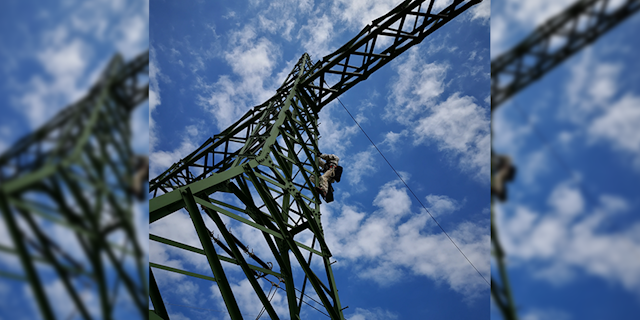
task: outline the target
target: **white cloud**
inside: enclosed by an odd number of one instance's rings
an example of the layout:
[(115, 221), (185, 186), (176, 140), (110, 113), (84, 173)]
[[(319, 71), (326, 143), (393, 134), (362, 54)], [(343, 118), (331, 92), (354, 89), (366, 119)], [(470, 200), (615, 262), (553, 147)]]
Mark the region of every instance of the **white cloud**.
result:
[(513, 163), (517, 164), (517, 174), (522, 181), (529, 186), (533, 187), (537, 187), (538, 180), (542, 174), (550, 172), (552, 164), (548, 156), (547, 150), (542, 148), (523, 155), (521, 154), (513, 158)]
[(47, 80), (47, 78), (40, 75), (35, 76), (30, 79), (28, 87), (29, 92), (16, 99), (18, 104), (34, 130), (50, 118), (67, 103), (80, 98), (88, 85), (79, 81), (85, 74), (92, 51), (87, 43), (77, 38), (66, 41), (66, 37), (62, 44), (55, 43), (48, 46), (36, 56), (52, 80)]
[(332, 153), (340, 156), (345, 154), (345, 153), (351, 145), (350, 139), (358, 132), (358, 128), (356, 124), (349, 126), (334, 120), (333, 114), (336, 107), (335, 103), (325, 106), (320, 112), (319, 117), (320, 121), (319, 130), (321, 138), (319, 140), (319, 147), (322, 153)]
[(508, 26), (511, 23), (505, 15), (501, 14), (502, 15), (492, 15), (490, 19), (490, 28), (491, 32), (490, 39), (490, 54), (491, 58), (497, 57), (509, 48), (506, 40), (509, 34)]
[(630, 206), (627, 200), (613, 195), (603, 195), (598, 198), (598, 204), (589, 211), (584, 204), (584, 197), (578, 188), (568, 182), (561, 182), (553, 191), (549, 197), (550, 210), (543, 215), (523, 206), (516, 207), (512, 215), (506, 217), (502, 208), (498, 208), (498, 228), (501, 233), (501, 239), (509, 257), (517, 265), (524, 263), (529, 266), (535, 265), (537, 272), (536, 276), (557, 284), (565, 283), (571, 280), (578, 269), (596, 277), (602, 278), (619, 285), (631, 292), (640, 295), (640, 261), (635, 257), (640, 256), (640, 238), (636, 237), (640, 226), (638, 222), (631, 223), (623, 230), (611, 232), (604, 232), (600, 229), (604, 221), (610, 220), (613, 215), (621, 214), (629, 210)]
[(489, 19), (491, 15), (491, 0), (484, 0), (479, 4), (475, 5), (471, 10), (472, 20), (480, 19), (486, 22), (490, 20)]
[(594, 141), (609, 143), (614, 149), (619, 150), (634, 157), (633, 164), (636, 170), (640, 171), (640, 130), (637, 129), (640, 122), (640, 97), (630, 95), (626, 95), (609, 107), (607, 111), (592, 122), (587, 131), (590, 138)]
[(447, 64), (432, 63), (428, 64), (420, 56), (418, 51), (414, 49), (409, 50), (409, 55), (394, 66), (399, 77), (394, 79), (385, 117), (389, 119), (393, 119), (410, 128), (415, 139), (414, 144), (436, 144), (439, 150), (444, 151), (461, 170), (469, 174), (474, 180), (488, 183), (490, 167), (490, 132), (488, 111), (475, 103), (474, 97), (463, 96), (458, 92), (449, 95), (445, 101), (439, 101), (446, 88), (445, 81), (446, 73), (449, 68)]
[[(256, 315), (262, 310), (262, 304), (259, 299), (253, 288), (248, 280), (244, 279), (237, 283), (230, 283), (235, 298), (242, 314), (247, 314)], [(274, 288), (275, 293), (272, 292), (272, 297), (270, 301), (276, 313), (280, 315), (288, 314), (289, 312), (284, 291)], [(222, 310), (226, 309), (225, 305), (217, 285), (213, 284), (210, 288), (212, 294), (211, 296), (218, 304), (218, 308)], [(262, 286), (264, 292), (268, 293), (271, 286), (270, 284), (266, 284), (266, 286), (262, 280), (263, 285)], [(279, 286), (284, 286), (281, 282)], [(266, 310), (263, 314), (267, 315)]]
[(399, 181), (394, 181), (386, 184), (382, 187), (380, 192), (377, 195), (373, 202), (373, 204), (381, 209), (385, 213), (386, 219), (396, 222), (405, 215), (410, 213), (411, 200), (404, 187), (400, 185)]
[(462, 171), (467, 172), (476, 180), (484, 182), (488, 181), (490, 172), (490, 145), (489, 120), (485, 110), (474, 103), (473, 99), (467, 96), (461, 97), (456, 92), (445, 101), (432, 108), (433, 114), (419, 120), (413, 130), (416, 135), (415, 144), (435, 142), (440, 150), (450, 153), (455, 156), (459, 156), (458, 165)]
[[(145, 2), (141, 1), (126, 8), (107, 2), (93, 2), (65, 8), (64, 14), (55, 18), (43, 17), (43, 31), (34, 39), (29, 39), (28, 54), (20, 53), (19, 59), (35, 58), (44, 69), (43, 73), (30, 76), (28, 80), (16, 85), (18, 94), (11, 97), (13, 103), (24, 115), (33, 130), (40, 126), (62, 108), (80, 98), (94, 82), (104, 66), (103, 65), (117, 49), (129, 49), (125, 57), (129, 58), (143, 50), (147, 42), (147, 34), (146, 29), (148, 18), (143, 15), (123, 15), (123, 9), (138, 13), (137, 9), (130, 10)], [(114, 51), (104, 50), (98, 52), (94, 48), (106, 45)], [(124, 16), (124, 19), (112, 19), (114, 15), (118, 17)], [(113, 48), (115, 42), (123, 44), (122, 48), (117, 45)], [(122, 29), (127, 31), (122, 34), (117, 33)], [(15, 48), (15, 52), (20, 52), (22, 48)]]
[(198, 284), (192, 281), (187, 280), (183, 280), (178, 282), (171, 286), (170, 285), (170, 290), (180, 297), (180, 303), (191, 303), (196, 300), (196, 294), (199, 293), (200, 288), (199, 288)]
[(118, 34), (116, 44), (118, 51), (122, 53), (124, 57), (131, 58), (143, 51), (147, 47), (148, 43), (149, 30), (148, 23), (148, 16), (136, 14), (125, 17), (118, 26)]
[[(326, 207), (322, 217), (326, 232), (326, 238), (335, 258), (342, 262), (336, 267), (355, 265), (360, 276), (374, 281), (383, 286), (391, 285), (406, 275), (417, 276), (425, 276), (439, 283), (444, 282), (453, 290), (470, 299), (477, 296), (487, 288), (486, 284), (451, 243), (447, 237), (436, 229), (427, 214), (416, 214), (411, 212), (411, 201), (405, 189), (397, 180), (386, 184), (381, 188), (373, 203), (379, 209), (370, 215), (359, 211), (354, 207), (340, 204)], [(489, 275), (489, 233), (488, 226), (469, 222), (464, 222), (449, 230), (449, 234), (481, 272), (485, 275)]]
[(621, 96), (619, 80), (620, 74), (623, 70), (622, 64), (618, 63), (604, 62), (595, 49), (587, 49), (581, 56), (579, 60), (570, 66), (570, 78), (566, 85), (568, 103), (561, 108), (559, 113), (562, 119), (566, 119), (585, 128), (585, 136), (588, 143), (605, 143), (609, 145), (615, 150), (620, 151), (623, 156), (631, 156), (633, 165), (636, 170), (640, 170), (640, 131), (636, 129), (640, 119), (640, 97), (630, 92), (625, 93)]
[[(45, 293), (53, 310), (53, 311), (57, 318), (68, 318), (80, 315), (79, 311), (77, 310), (73, 301), (69, 295), (63, 281), (59, 279), (54, 280), (49, 282), (43, 283)], [(78, 293), (79, 298), (86, 308), (89, 314), (94, 317), (97, 317), (100, 312), (100, 307), (98, 298), (95, 292), (90, 288), (78, 289)], [(33, 309), (36, 310), (35, 300), (35, 296), (30, 286), (26, 284), (22, 288), (24, 293), (28, 300), (33, 301)]]
[(301, 28), (298, 37), (300, 39), (306, 39), (302, 41), (302, 45), (305, 51), (310, 55), (312, 59), (317, 60), (332, 52), (333, 50), (329, 45), (331, 39), (334, 31), (333, 28), (333, 23), (331, 18), (325, 14), (321, 16), (310, 19), (306, 25)]
[(547, 319), (564, 320), (569, 320), (573, 318), (566, 312), (561, 310), (553, 309), (536, 309), (538, 308), (530, 310), (524, 311), (523, 310), (521, 319), (526, 320), (543, 320)]
[(599, 111), (608, 108), (612, 101), (611, 100), (617, 92), (617, 79), (622, 68), (621, 64), (601, 62), (592, 48), (586, 48), (577, 61), (570, 64), (570, 78), (567, 82), (566, 86), (568, 105), (561, 109), (561, 116), (581, 125), (586, 124), (589, 118)]
[(360, 308), (356, 308), (354, 313), (347, 317), (351, 320), (389, 320), (398, 319), (398, 315), (395, 314), (388, 310), (384, 310), (380, 308), (376, 308), (372, 310), (369, 310)]
[(152, 151), (149, 158), (150, 164), (150, 172), (149, 170), (150, 177), (156, 177), (172, 165), (185, 157), (195, 150), (198, 146), (192, 141), (193, 137), (185, 134), (182, 141), (178, 147), (171, 151), (157, 150)]
[(426, 196), (427, 203), (429, 204), (429, 211), (434, 217), (438, 216), (452, 213), (458, 210), (463, 206), (466, 201), (460, 202), (445, 195), (438, 195), (430, 194)]
[(344, 166), (349, 169), (345, 171), (345, 174), (348, 179), (350, 185), (360, 185), (362, 182), (362, 176), (370, 176), (377, 172), (377, 168), (375, 165), (375, 161), (377, 156), (377, 152), (374, 152), (373, 148), (369, 148), (369, 150), (361, 152), (349, 157), (345, 162)]
[(404, 138), (408, 136), (408, 130), (404, 130), (398, 133), (397, 133), (390, 131), (389, 132), (385, 134), (385, 138), (382, 143), (380, 143), (381, 146), (384, 145), (388, 146), (389, 151), (394, 152), (398, 150), (398, 146), (402, 138)]
[(250, 108), (267, 100), (272, 94), (276, 85), (272, 78), (272, 72), (280, 55), (277, 46), (264, 37), (257, 38), (255, 30), (249, 24), (241, 30), (232, 32), (228, 49), (224, 53), (225, 60), (231, 67), (238, 80), (228, 75), (223, 75), (212, 85), (205, 83), (201, 78), (197, 78), (198, 83), (196, 87), (202, 93), (198, 95), (198, 104), (203, 107), (213, 115), (219, 129), (224, 129)]
[(584, 211), (585, 205), (585, 201), (580, 192), (576, 189), (567, 184), (561, 184), (555, 188), (549, 197), (548, 204), (559, 214), (568, 218), (571, 218)]
[(446, 71), (450, 68), (447, 64), (427, 63), (419, 56), (419, 51), (414, 48), (410, 50), (406, 58), (400, 58), (401, 62), (393, 67), (397, 71), (398, 77), (394, 79), (385, 116), (387, 118), (391, 118), (401, 123), (406, 124), (411, 123), (415, 116), (422, 113), (437, 102), (437, 98), (444, 92)]
[(157, 106), (161, 105), (161, 92), (158, 80), (163, 77), (160, 66), (157, 61), (155, 49), (151, 44), (149, 47), (149, 117), (149, 149), (152, 153), (158, 143), (156, 133), (157, 129), (155, 123), (153, 113)]
[[(202, 248), (192, 222), (188, 215), (181, 210), (159, 220), (149, 225), (149, 234), (157, 235), (198, 248)], [(193, 264), (200, 271), (210, 270), (206, 257), (201, 255), (153, 241), (149, 241), (149, 261), (155, 263), (179, 269), (185, 270), (185, 263)], [(177, 280), (184, 281), (186, 276), (177, 273), (165, 271), (160, 269), (153, 270), (156, 279), (159, 285), (175, 285)], [(173, 290), (177, 290), (173, 286)]]
[(400, 3), (403, 1), (399, 0), (384, 0), (370, 1), (358, 0), (354, 1), (342, 0), (338, 0), (332, 9), (332, 13), (340, 17), (341, 20), (345, 21), (350, 25), (352, 30), (359, 30), (369, 24), (374, 20), (382, 16), (390, 11)]

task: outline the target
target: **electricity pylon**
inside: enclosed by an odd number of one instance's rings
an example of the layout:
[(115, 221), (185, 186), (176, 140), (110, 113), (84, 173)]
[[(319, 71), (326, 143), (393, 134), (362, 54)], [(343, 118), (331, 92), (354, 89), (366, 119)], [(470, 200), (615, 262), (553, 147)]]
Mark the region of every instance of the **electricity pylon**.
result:
[[(249, 110), (242, 118), (221, 133), (210, 138), (200, 147), (150, 182), (150, 224), (184, 208), (188, 213), (203, 249), (172, 240), (157, 234), (150, 234), (151, 240), (182, 250), (204, 255), (211, 267), (211, 274), (205, 275), (151, 262), (151, 267), (216, 282), (231, 319), (244, 318), (224, 270), (240, 267), (270, 318), (300, 319), (303, 303), (309, 304), (305, 291), (308, 282), (319, 301), (315, 304), (333, 319), (344, 319), (330, 260), (331, 252), (325, 240), (320, 217), (320, 199), (311, 181), (311, 177), (318, 181), (320, 170), (318, 166), (318, 113), (324, 106), (442, 26), (482, 0), (454, 0), (438, 13), (431, 12), (435, 1), (414, 1), (408, 0), (364, 28), (358, 35), (336, 51), (314, 64), (305, 52), (275, 95), (266, 102)], [(249, 250), (243, 241), (231, 233), (223, 222), (223, 215), (260, 231), (276, 263), (270, 264)], [(284, 283), (289, 315), (277, 314), (259, 279), (269, 281), (274, 286)], [(155, 309), (149, 311), (150, 319), (170, 319), (153, 273), (150, 269), (150, 298)], [(313, 256), (318, 256), (322, 263), (311, 264)], [(303, 277), (294, 277), (296, 270), (302, 270)], [(211, 225), (211, 230), (205, 223), (203, 213)], [(217, 238), (213, 226), (223, 238)], [(253, 262), (243, 256), (244, 251)], [(303, 239), (313, 239), (305, 244)]]
[[(562, 12), (543, 23), (520, 43), (491, 61), (491, 108), (492, 114), (500, 105), (557, 66), (583, 48), (595, 41), (602, 35), (620, 23), (640, 9), (640, 0), (627, 0), (621, 3), (612, 3), (607, 0), (580, 0), (570, 6)], [(492, 193), (491, 212), (492, 252), (495, 258), (498, 273), (496, 277), (492, 276), (492, 299), (506, 320), (517, 320), (517, 309), (513, 299), (505, 264), (505, 253), (501, 245), (498, 230), (494, 223), (493, 208), (494, 195)], [(496, 173), (492, 164), (492, 184), (497, 183), (503, 184), (507, 181), (494, 181)], [(492, 148), (492, 158), (495, 156)]]
[[(81, 100), (65, 108), (39, 129), (18, 141), (0, 156), (0, 210), (14, 247), (0, 245), (0, 252), (18, 257), (23, 273), (0, 270), (1, 277), (28, 282), (43, 319), (95, 318), (114, 319), (114, 307), (123, 307), (123, 299), (130, 299), (142, 318), (147, 314), (146, 265), (147, 258), (137, 241), (133, 211), (133, 198), (130, 192), (133, 175), (130, 118), (133, 109), (148, 98), (148, 51), (125, 63), (120, 55), (114, 56), (97, 82)], [(54, 301), (61, 301), (46, 293), (45, 282), (54, 279), (61, 282), (75, 310), (70, 314), (56, 313)], [(63, 233), (73, 235), (78, 245), (75, 249), (68, 243), (60, 243), (58, 237)], [(96, 292), (97, 308), (88, 295), (88, 291)], [(91, 309), (98, 310), (99, 314), (92, 313)]]

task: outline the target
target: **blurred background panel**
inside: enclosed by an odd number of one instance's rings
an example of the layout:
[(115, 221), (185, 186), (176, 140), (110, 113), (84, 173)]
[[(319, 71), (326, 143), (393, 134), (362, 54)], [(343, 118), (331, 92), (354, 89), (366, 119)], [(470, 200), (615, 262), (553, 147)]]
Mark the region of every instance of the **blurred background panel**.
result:
[[(499, 235), (516, 314), (518, 319), (607, 319), (636, 317), (640, 308), (640, 196), (640, 63), (636, 57), (640, 44), (636, 39), (640, 26), (639, 1), (529, 1), (493, 0), (492, 4), (491, 27), (492, 87), (501, 73), (500, 85), (522, 81), (505, 100), (492, 89), (492, 134), (494, 158), (508, 159), (516, 169), (514, 180), (506, 184), (506, 202), (494, 201), (493, 238)], [(523, 68), (550, 57), (549, 52), (556, 52), (557, 66), (549, 69), (544, 63), (524, 74), (512, 65), (510, 70), (497, 68), (510, 55), (520, 55)], [(493, 277), (503, 288), (508, 287), (499, 274), (499, 264), (495, 260), (492, 264)], [(492, 319), (507, 318), (495, 302), (492, 308)], [(540, 78), (528, 84), (524, 75)], [(530, 34), (548, 38), (540, 42)], [(498, 170), (494, 167), (494, 184)], [(537, 40), (542, 46), (532, 46)]]
[(0, 86), (0, 238), (0, 319), (15, 319), (146, 318), (147, 229), (148, 207), (144, 195), (148, 141), (148, 1), (4, 1), (0, 6), (0, 51), (2, 79)]

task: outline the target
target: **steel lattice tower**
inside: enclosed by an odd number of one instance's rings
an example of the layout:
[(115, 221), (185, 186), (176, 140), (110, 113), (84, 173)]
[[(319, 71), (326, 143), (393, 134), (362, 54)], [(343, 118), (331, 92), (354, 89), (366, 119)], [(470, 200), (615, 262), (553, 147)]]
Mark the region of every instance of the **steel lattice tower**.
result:
[[(614, 4), (607, 0), (579, 0), (557, 15), (544, 22), (520, 43), (491, 61), (491, 114), (503, 103), (534, 82), (544, 77), (545, 74), (585, 47), (594, 42), (607, 32), (635, 13), (640, 9), (640, 0), (626, 0), (620, 3)], [(500, 241), (499, 232), (494, 222), (493, 208), (494, 198), (492, 194), (491, 210), (492, 253), (494, 257), (498, 274), (492, 277), (491, 287), (492, 299), (505, 319), (512, 320), (517, 319), (517, 308), (513, 298), (505, 263), (506, 255)], [(495, 173), (492, 167), (492, 181)]]
[[(64, 109), (45, 125), (16, 143), (0, 157), (0, 210), (14, 247), (0, 246), (2, 253), (16, 255), (25, 274), (0, 270), (0, 276), (28, 282), (42, 317), (46, 319), (67, 318), (71, 317), (113, 319), (115, 305), (122, 306), (122, 298), (130, 299), (143, 318), (147, 313), (146, 264), (147, 257), (137, 241), (133, 212), (133, 200), (130, 190), (133, 175), (130, 118), (133, 109), (148, 98), (148, 51), (126, 63), (120, 55), (114, 56), (97, 82), (85, 97)], [(73, 314), (60, 314), (54, 310), (53, 298), (45, 293), (44, 280), (57, 279), (61, 281), (75, 309)], [(73, 235), (80, 249), (63, 247), (51, 232), (58, 227)], [(89, 302), (83, 296), (87, 289), (97, 293), (99, 315), (91, 314)]]
[[(150, 224), (185, 208), (203, 249), (168, 239), (168, 235), (150, 234), (150, 239), (160, 244), (206, 256), (212, 273), (207, 275), (149, 262), (151, 267), (216, 282), (231, 319), (244, 318), (224, 270), (239, 267), (250, 283), (267, 314), (273, 319), (286, 318), (299, 319), (309, 285), (329, 317), (333, 319), (344, 319), (330, 260), (331, 252), (325, 240), (320, 217), (320, 198), (309, 178), (318, 179), (320, 172), (316, 156), (320, 151), (318, 147), (318, 113), (324, 106), (442, 26), (480, 1), (455, 0), (440, 12), (431, 12), (435, 1), (415, 1), (407, 0), (363, 29), (358, 35), (335, 52), (313, 64), (309, 55), (304, 54), (273, 97), (266, 102), (249, 110), (242, 118), (222, 132), (209, 139), (200, 147), (150, 182)], [(231, 233), (223, 222), (223, 215), (259, 231), (275, 260), (272, 266), (249, 250), (242, 239)], [(275, 278), (284, 283), (289, 315), (277, 314), (260, 281)], [(150, 319), (170, 319), (153, 273), (150, 269), (150, 299), (154, 307), (149, 313)], [(304, 279), (296, 279), (293, 274), (297, 267), (304, 272)], [(313, 239), (310, 246), (298, 241), (305, 236)], [(207, 228), (203, 215), (217, 231)], [(311, 262), (315, 255), (323, 261), (319, 264)]]

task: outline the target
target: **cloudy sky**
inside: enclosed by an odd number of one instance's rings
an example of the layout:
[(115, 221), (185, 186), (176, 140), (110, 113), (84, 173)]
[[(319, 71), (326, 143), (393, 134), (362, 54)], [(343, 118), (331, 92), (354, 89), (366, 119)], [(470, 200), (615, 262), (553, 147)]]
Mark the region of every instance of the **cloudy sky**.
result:
[[(133, 114), (134, 150), (152, 155), (152, 178), (229, 125), (250, 108), (270, 98), (305, 51), (316, 61), (341, 46), (372, 20), (392, 9), (399, 1), (224, 1), (171, 4), (166, 1), (61, 1), (57, 4), (9, 0), (0, 5), (0, 31), (3, 80), (0, 84), (0, 153), (84, 94), (116, 51), (128, 59), (150, 48), (150, 100)], [(640, 227), (638, 187), (640, 172), (640, 101), (638, 47), (633, 32), (640, 28), (640, 15), (635, 15), (506, 103), (494, 115), (494, 145), (496, 152), (511, 155), (519, 171), (509, 189), (509, 201), (497, 207), (498, 226), (504, 241), (515, 299), (522, 319), (585, 319), (620, 318), (640, 312)], [(345, 105), (425, 205), (487, 280), (489, 276), (489, 61), (511, 47), (549, 17), (562, 11), (575, 0), (531, 1), (488, 0), (459, 17), (340, 97)], [(320, 112), (321, 151), (338, 155), (345, 170), (342, 182), (334, 185), (336, 202), (321, 205), (325, 234), (337, 262), (333, 267), (345, 315), (350, 319), (472, 318), (489, 313), (488, 286), (438, 228), (336, 101)], [(225, 311), (216, 287), (210, 283), (157, 270), (156, 275), (171, 315), (176, 319), (198, 318), (203, 314), (223, 320)], [(34, 317), (32, 295), (22, 282), (2, 281), (0, 287), (0, 319), (29, 319)], [(199, 247), (193, 228), (183, 210), (150, 226), (150, 232)], [(207, 261), (152, 243), (149, 260), (206, 274)], [(229, 274), (245, 314), (256, 317), (260, 309), (247, 281), (231, 270)], [(64, 317), (72, 312), (59, 280), (46, 279), (47, 292), (56, 299), (56, 312)], [(0, 271), (20, 271), (16, 258), (0, 253)], [(4, 224), (0, 220), (0, 245), (11, 246)], [(280, 291), (273, 298), (277, 311), (286, 308), (284, 296)], [(251, 231), (228, 222), (235, 234), (251, 238)], [(77, 245), (60, 229), (55, 229), (64, 245)], [(325, 317), (310, 308), (304, 309), (309, 319)], [(445, 6), (449, 1), (437, 1), (436, 8)], [(14, 309), (13, 305), (27, 305), (28, 309)], [(261, 243), (250, 243), (258, 252)]]
[[(519, 312), (523, 319), (584, 319), (627, 318), (640, 312), (640, 219), (640, 199), (638, 195), (640, 176), (640, 86), (637, 32), (640, 28), (640, 15), (636, 14), (604, 36), (593, 45), (575, 55), (545, 77), (502, 105), (494, 115), (494, 147), (496, 152), (511, 155), (518, 169), (517, 177), (509, 188), (509, 201), (498, 207), (498, 224), (507, 254), (510, 278)], [(494, 58), (515, 44), (546, 19), (562, 10), (575, 1), (531, 1), (493, 0), (491, 10), (491, 54)], [(623, 1), (610, 1), (615, 8)]]
[[(401, 1), (259, 1), (170, 3), (165, 1), (152, 1), (150, 5), (150, 126), (151, 178), (156, 176), (236, 120), (250, 108), (270, 98), (303, 53), (307, 51), (315, 62), (348, 41), (372, 20), (387, 12)], [(465, 13), (346, 93), (340, 99), (425, 205), (485, 277), (489, 278), (489, 20), (489, 0)], [(321, 206), (325, 235), (337, 262), (333, 267), (345, 315), (349, 319), (471, 318), (489, 312), (489, 287), (429, 217), (338, 103), (334, 101), (320, 112), (321, 152), (337, 154), (345, 170), (341, 183), (334, 184), (336, 201)], [(155, 274), (170, 314), (178, 320), (204, 315), (224, 319), (224, 307), (217, 288), (212, 283), (155, 269)], [(150, 225), (151, 233), (200, 247), (192, 225), (183, 210)], [(150, 261), (204, 273), (210, 272), (205, 258), (191, 256), (153, 242), (150, 246)], [(241, 274), (230, 272), (229, 276), (241, 303), (241, 311), (252, 317), (259, 313), (258, 300)], [(282, 291), (273, 298), (277, 310), (286, 306)], [(233, 234), (250, 235), (250, 231), (230, 223)], [(307, 307), (306, 314), (311, 320), (326, 317)], [(443, 8), (450, 1), (437, 1), (435, 8)]]
[[(120, 52), (127, 61), (148, 49), (148, 1), (66, 1), (52, 2), (7, 0), (0, 5), (0, 58), (3, 62), (0, 66), (3, 78), (0, 85), (0, 153), (6, 151), (15, 141), (41, 126), (66, 106), (82, 97), (93, 84), (114, 54)], [(32, 293), (25, 283), (3, 279), (0, 283), (0, 319), (36, 319), (35, 304)], [(41, 268), (46, 290), (59, 317), (66, 318), (73, 314), (73, 307), (60, 280), (49, 276), (51, 268)], [(132, 115), (134, 134), (133, 147), (136, 153), (148, 153), (148, 104), (138, 107)], [(79, 248), (72, 233), (60, 226), (51, 226), (48, 232), (55, 237), (63, 248)], [(0, 271), (18, 274), (24, 273), (15, 256), (0, 253)], [(141, 240), (146, 238), (146, 224), (143, 212), (148, 212), (146, 204), (136, 209)], [(95, 292), (88, 289), (82, 291), (83, 299), (89, 304), (91, 313), (99, 310)], [(4, 224), (4, 219), (0, 219), (0, 245), (13, 247)], [(119, 310), (118, 317), (131, 316), (131, 308), (126, 311)], [(71, 254), (80, 256), (80, 252), (70, 249)]]

